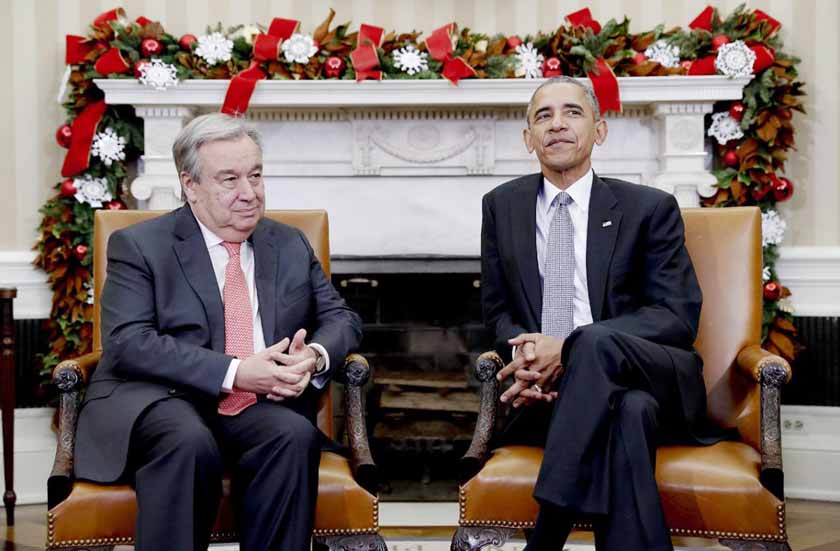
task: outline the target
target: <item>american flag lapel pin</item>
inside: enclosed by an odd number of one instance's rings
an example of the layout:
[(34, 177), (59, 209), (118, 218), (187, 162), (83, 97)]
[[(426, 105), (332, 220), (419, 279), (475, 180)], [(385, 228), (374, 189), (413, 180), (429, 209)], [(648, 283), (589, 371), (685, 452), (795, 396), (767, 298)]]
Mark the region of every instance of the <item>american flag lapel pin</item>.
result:
[(608, 227), (612, 225), (612, 221), (610, 220), (606, 220), (602, 222), (602, 228), (604, 228)]

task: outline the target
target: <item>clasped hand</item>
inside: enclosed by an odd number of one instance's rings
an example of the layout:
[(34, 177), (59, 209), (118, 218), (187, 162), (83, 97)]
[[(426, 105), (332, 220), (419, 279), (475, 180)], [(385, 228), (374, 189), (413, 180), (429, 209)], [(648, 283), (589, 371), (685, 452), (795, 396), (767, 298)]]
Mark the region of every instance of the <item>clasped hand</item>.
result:
[(242, 360), (237, 370), (234, 383), (235, 389), (266, 395), (270, 399), (278, 401), (288, 398), (295, 398), (305, 391), (315, 370), (316, 358), (315, 352), (305, 345), (306, 329), (300, 329), (295, 334), (291, 342), (286, 338), (271, 346)]
[(557, 391), (549, 391), (563, 373), (561, 357), (564, 340), (538, 333), (523, 333), (509, 340), (509, 345), (517, 347), (514, 359), (497, 373), (497, 380), (502, 381), (513, 375), (514, 383), (501, 395), (500, 400), (505, 403), (513, 400), (512, 404), (515, 408), (538, 401), (552, 402), (557, 396)]

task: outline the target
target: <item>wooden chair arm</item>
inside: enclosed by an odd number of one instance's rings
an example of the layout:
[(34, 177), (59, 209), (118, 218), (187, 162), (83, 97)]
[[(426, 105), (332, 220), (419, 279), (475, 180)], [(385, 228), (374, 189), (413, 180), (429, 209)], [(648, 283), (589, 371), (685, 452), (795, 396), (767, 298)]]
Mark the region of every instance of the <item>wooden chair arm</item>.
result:
[(469, 448), (460, 461), (459, 468), (459, 476), (461, 484), (474, 476), (483, 466), (489, 455), (489, 447), (496, 423), (499, 405), (499, 383), (495, 375), (504, 367), (504, 363), (496, 352), (490, 351), (480, 355), (476, 362), (475, 370), (476, 376), (481, 384), (479, 391), (480, 397), (480, 407), (474, 434)]
[(349, 440), (351, 457), (350, 462), (355, 478), (360, 485), (375, 496), (378, 489), (378, 470), (371, 454), (366, 425), (362, 392), (362, 388), (370, 378), (372, 373), (368, 362), (361, 354), (352, 354), (347, 356), (343, 367), (336, 375), (336, 380), (345, 385), (345, 406), (346, 424)]
[(792, 373), (791, 367), (786, 360), (763, 349), (755, 344), (739, 352), (737, 359), (737, 365), (740, 372), (746, 377), (760, 385), (760, 450), (762, 461), (760, 480), (765, 487), (780, 499), (784, 499), (781, 439), (780, 405), (781, 387), (790, 380)]
[(61, 361), (53, 371), (52, 382), (59, 391), (57, 448), (53, 468), (47, 482), (48, 488), (48, 507), (52, 508), (68, 496), (72, 488), (76, 426), (83, 389), (101, 356), (101, 352), (93, 352), (75, 359)]

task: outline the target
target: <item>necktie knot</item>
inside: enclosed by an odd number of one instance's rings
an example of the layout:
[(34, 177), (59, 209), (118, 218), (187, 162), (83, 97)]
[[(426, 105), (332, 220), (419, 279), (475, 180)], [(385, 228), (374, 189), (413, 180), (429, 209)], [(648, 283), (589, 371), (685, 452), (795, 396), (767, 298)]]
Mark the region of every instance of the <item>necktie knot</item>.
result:
[(573, 201), (572, 197), (568, 193), (561, 191), (554, 199), (555, 206), (566, 206), (572, 203)]
[(231, 257), (240, 255), (241, 242), (228, 242), (224, 241), (221, 243)]

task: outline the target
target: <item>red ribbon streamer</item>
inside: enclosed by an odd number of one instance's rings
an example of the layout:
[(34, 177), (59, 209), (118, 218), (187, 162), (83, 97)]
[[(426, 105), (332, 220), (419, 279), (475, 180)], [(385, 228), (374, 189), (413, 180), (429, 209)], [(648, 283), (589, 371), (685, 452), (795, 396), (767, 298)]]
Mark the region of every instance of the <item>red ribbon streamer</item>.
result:
[(761, 10), (757, 9), (754, 12), (756, 19), (760, 21), (765, 21), (769, 23), (771, 33), (775, 32), (781, 25), (781, 23)]
[(438, 61), (443, 62), (444, 66), (441, 74), (456, 86), (460, 79), (475, 76), (477, 72), (461, 57), (451, 57), (454, 50), (454, 36), (457, 32), (457, 28), (454, 22), (434, 30), (426, 40), (426, 47), (432, 57)]
[(756, 74), (773, 65), (775, 58), (775, 52), (770, 48), (760, 45), (756, 45), (749, 48), (755, 53), (756, 59), (753, 65), (753, 73)]
[(565, 19), (573, 26), (586, 26), (593, 30), (594, 34), (599, 34), (601, 30), (601, 26), (597, 20), (593, 19), (589, 8), (584, 8), (575, 12), (568, 14)]
[(97, 28), (107, 29), (110, 27), (109, 22), (117, 20), (122, 17), (125, 17), (125, 11), (121, 8), (116, 8), (102, 13), (96, 17), (92, 25)]
[(140, 16), (136, 18), (135, 22), (142, 27), (144, 27), (148, 24), (153, 23), (153, 21), (143, 16)]
[(111, 48), (96, 61), (94, 68), (100, 75), (105, 76), (114, 73), (121, 73), (126, 72), (129, 68), (129, 66), (118, 48)]
[(692, 29), (702, 29), (711, 32), (712, 30), (712, 21), (714, 13), (714, 9), (712, 6), (708, 6), (688, 25)]
[(253, 47), (254, 59), (261, 61), (270, 61), (275, 60), (279, 57), (280, 45), (298, 30), (300, 23), (296, 20), (278, 18), (274, 18), (270, 26), (267, 34), (263, 33), (256, 36)]
[(72, 177), (87, 169), (89, 164), (90, 149), (97, 125), (101, 119), (107, 106), (104, 100), (100, 100), (85, 107), (72, 123), (72, 133), (70, 146), (65, 158), (61, 173), (63, 177)]
[(87, 61), (86, 56), (95, 49), (95, 43), (88, 41), (87, 37), (71, 35), (66, 35), (66, 42), (65, 65), (83, 64)]
[(379, 61), (377, 49), (382, 39), (384, 32), (383, 28), (365, 24), (361, 24), (358, 35), (357, 48), (350, 53), (350, 58), (354, 68), (357, 82), (368, 79), (377, 80), (381, 80), (383, 74), (377, 69), (379, 65)]
[(226, 94), (223, 104), (220, 110), (221, 112), (235, 117), (243, 115), (247, 111), (251, 97), (258, 81), (266, 78), (266, 74), (261, 70), (257, 61), (252, 61), (248, 69), (242, 71), (231, 79)]
[(587, 75), (592, 83), (593, 90), (598, 100), (601, 112), (605, 113), (609, 111), (622, 112), (622, 105), (620, 100), (619, 85), (616, 77), (612, 69), (603, 57), (599, 57), (596, 62), (595, 70), (588, 72)]
[(691, 76), (706, 75), (712, 75), (716, 74), (715, 62), (716, 58), (716, 55), (712, 55), (692, 61), (689, 66), (687, 74)]

